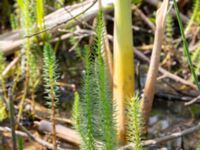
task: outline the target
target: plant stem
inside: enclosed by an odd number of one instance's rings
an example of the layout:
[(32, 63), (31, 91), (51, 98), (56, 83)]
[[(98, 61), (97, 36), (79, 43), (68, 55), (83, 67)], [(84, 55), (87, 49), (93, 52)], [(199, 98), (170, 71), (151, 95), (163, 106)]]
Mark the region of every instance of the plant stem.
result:
[(177, 17), (180, 30), (182, 39), (183, 41), (183, 46), (184, 54), (187, 58), (187, 59), (189, 66), (190, 70), (195, 81), (195, 83), (197, 86), (199, 93), (200, 91), (200, 85), (198, 81), (198, 78), (195, 72), (195, 70), (193, 66), (191, 57), (189, 52), (188, 45), (184, 32), (183, 24), (181, 20), (180, 13), (177, 5), (176, 0), (173, 0), (174, 5), (176, 13), (176, 15)]
[(11, 130), (12, 134), (12, 143), (13, 145), (12, 150), (17, 150), (16, 138), (15, 129), (15, 124), (14, 113), (13, 100), (12, 91), (10, 87), (8, 90), (9, 104), (9, 109), (10, 119), (10, 123), (12, 131)]
[(164, 1), (161, 6), (157, 12), (156, 19), (156, 27), (154, 43), (150, 64), (149, 68), (145, 85), (144, 92), (141, 102), (141, 111), (144, 124), (143, 134), (146, 134), (148, 129), (148, 121), (152, 107), (154, 97), (155, 87), (156, 80), (159, 67), (160, 59), (160, 54), (162, 42), (162, 39), (164, 34), (165, 20), (167, 13), (167, 11), (169, 0), (164, 0)]
[[(28, 88), (29, 76), (29, 72), (27, 68), (26, 70), (26, 74), (24, 86), (24, 93), (23, 93), (21, 101), (20, 100), (19, 111), (17, 117), (17, 122), (20, 122), (21, 117), (23, 113), (25, 99), (26, 99), (27, 94), (28, 90), (27, 92)], [(18, 127), (17, 125), (16, 129)], [(28, 64), (27, 67), (28, 69)]]
[(132, 31), (131, 27), (132, 23), (131, 8), (131, 0), (116, 0), (114, 5), (115, 9), (115, 18), (114, 39), (114, 60), (113, 81), (113, 98), (116, 105), (116, 115), (118, 138), (119, 141), (123, 143), (126, 141), (126, 128), (125, 107), (125, 100), (131, 98), (134, 94), (134, 67), (133, 58), (134, 58), (132, 49), (133, 43)]
[(54, 150), (57, 150), (56, 137), (56, 123), (55, 114), (56, 116), (55, 107), (55, 97), (53, 93), (54, 92), (53, 87), (52, 85), (51, 88), (51, 103), (52, 107), (51, 105), (52, 114), (51, 118), (52, 122), (52, 132), (53, 142)]

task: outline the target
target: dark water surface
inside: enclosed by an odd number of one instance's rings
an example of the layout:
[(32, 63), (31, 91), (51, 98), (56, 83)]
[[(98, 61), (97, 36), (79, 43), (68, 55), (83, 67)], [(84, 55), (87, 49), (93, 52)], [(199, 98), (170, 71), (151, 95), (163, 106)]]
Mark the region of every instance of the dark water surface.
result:
[[(154, 102), (152, 114), (150, 118), (149, 139), (156, 138), (166, 135), (167, 135), (173, 132), (179, 132), (188, 128), (192, 127), (196, 125), (200, 119), (200, 105), (195, 104), (189, 107), (184, 106), (183, 102), (170, 101), (162, 99), (162, 100), (157, 99)], [(153, 145), (150, 149), (152, 150), (160, 148), (165, 148), (169, 150), (195, 150), (200, 142), (200, 132), (198, 131), (196, 132), (183, 137), (178, 138), (168, 142), (154, 146)]]

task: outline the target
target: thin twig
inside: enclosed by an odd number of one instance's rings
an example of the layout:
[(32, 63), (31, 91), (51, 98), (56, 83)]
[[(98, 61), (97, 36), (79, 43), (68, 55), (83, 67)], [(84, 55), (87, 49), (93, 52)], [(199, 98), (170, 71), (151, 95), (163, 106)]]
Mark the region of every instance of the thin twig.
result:
[[(143, 146), (155, 145), (160, 143), (168, 141), (184, 136), (192, 133), (196, 131), (200, 130), (200, 124), (199, 122), (196, 126), (186, 129), (182, 131), (173, 133), (169, 135), (158, 138), (153, 139), (151, 140), (147, 140), (143, 142)], [(125, 146), (124, 146), (117, 150), (125, 150), (132, 149), (134, 148), (134, 144), (132, 143), (130, 144), (129, 144)]]
[(133, 5), (133, 8), (136, 12), (144, 21), (154, 32), (155, 30), (155, 26), (143, 12), (139, 9), (138, 8), (137, 6)]
[[(80, 16), (81, 15), (82, 15), (86, 12), (96, 4), (97, 0), (94, 0), (90, 6), (89, 6), (84, 10), (80, 13), (75, 16), (72, 16), (74, 18), (71, 18), (68, 20), (61, 23), (59, 23), (53, 26), (54, 27), (47, 28), (39, 32), (35, 33), (31, 35), (25, 36), (25, 38), (31, 38), (32, 37), (40, 34), (46, 32), (50, 30), (52, 30), (57, 27), (62, 25), (73, 20), (77, 21), (77, 19), (76, 18)], [(70, 15), (71, 16), (71, 12)]]
[(15, 65), (19, 60), (20, 60), (21, 56), (20, 54), (19, 56), (15, 57), (16, 58), (12, 60), (2, 73), (2, 77), (6, 77), (5, 76)]
[[(16, 135), (27, 138), (29, 138), (34, 141), (40, 144), (41, 145), (46, 147), (50, 149), (53, 149), (53, 145), (37, 137), (36, 137), (29, 132), (28, 130), (21, 126), (20, 127), (24, 132), (17, 130), (15, 131)], [(7, 127), (0, 127), (0, 132), (12, 132), (11, 128)], [(59, 147), (58, 146), (58, 150), (70, 150), (68, 149), (63, 149)]]
[[(76, 16), (73, 16), (73, 15), (70, 10), (69, 10), (58, 0), (56, 0), (63, 8), (71, 17), (72, 18), (77, 22), (80, 24), (82, 24), (86, 26), (87, 27), (92, 29), (92, 25), (91, 27), (87, 22), (80, 21)], [(94, 5), (97, 1), (98, 0), (95, 0), (94, 3)], [(90, 7), (91, 8), (93, 5)], [(96, 1), (96, 2), (95, 3), (95, 1)], [(82, 14), (83, 14), (83, 13), (82, 12)], [(78, 14), (78, 16), (79, 16), (79, 15)]]
[(199, 100), (200, 100), (200, 95), (196, 97), (195, 98), (188, 102), (184, 103), (185, 106), (188, 106), (194, 103)]
[[(174, 74), (173, 74), (161, 67), (159, 67), (159, 72), (160, 72), (167, 77), (175, 81), (191, 87), (196, 90), (197, 89), (196, 87), (192, 82), (185, 80), (182, 78)], [(134, 51), (137, 56), (144, 61), (149, 63), (150, 61), (148, 57), (146, 56), (141, 52), (135, 48), (134, 47)]]
[[(79, 23), (79, 22), (74, 21), (74, 18), (70, 18), (72, 17), (63, 10), (64, 9), (60, 9), (50, 14), (45, 17), (45, 25), (49, 31), (49, 32), (53, 33), (54, 37), (60, 34), (57, 30), (60, 28), (69, 28)], [(20, 38), (21, 29), (17, 31), (10, 34), (6, 34), (0, 35), (0, 51), (1, 51), (6, 55), (8, 55), (12, 53), (17, 50), (19, 50), (21, 45), (25, 42), (25, 38), (21, 39)], [(88, 1), (81, 2), (72, 6), (71, 15), (72, 13), (75, 18), (78, 14), (78, 19), (81, 21), (87, 21), (94, 17), (97, 13), (98, 12), (98, 8), (95, 2), (96, 0), (95, 1), (91, 0), (86, 0)], [(113, 1), (115, 0), (105, 0), (103, 4), (103, 9), (107, 12), (112, 10), (113, 8)], [(30, 36), (34, 36), (41, 33), (35, 33), (35, 35), (28, 35)], [(84, 8), (81, 8), (82, 4), (84, 4)], [(79, 13), (83, 12), (82, 13), (82, 14)], [(85, 9), (84, 11), (82, 10)], [(15, 37), (17, 38), (12, 38)]]

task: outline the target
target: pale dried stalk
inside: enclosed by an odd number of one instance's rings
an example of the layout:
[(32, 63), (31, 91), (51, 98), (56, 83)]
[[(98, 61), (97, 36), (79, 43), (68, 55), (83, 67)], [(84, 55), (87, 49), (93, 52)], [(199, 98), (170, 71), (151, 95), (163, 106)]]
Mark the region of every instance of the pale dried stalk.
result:
[(164, 1), (161, 6), (158, 10), (156, 16), (156, 27), (154, 44), (152, 54), (149, 68), (148, 72), (145, 86), (144, 90), (144, 94), (142, 98), (141, 104), (141, 108), (142, 116), (144, 123), (144, 133), (147, 133), (148, 125), (148, 121), (149, 117), (152, 107), (154, 97), (155, 87), (156, 80), (158, 72), (160, 59), (160, 54), (162, 42), (162, 39), (164, 34), (165, 20), (167, 13), (167, 11), (169, 0), (164, 0)]

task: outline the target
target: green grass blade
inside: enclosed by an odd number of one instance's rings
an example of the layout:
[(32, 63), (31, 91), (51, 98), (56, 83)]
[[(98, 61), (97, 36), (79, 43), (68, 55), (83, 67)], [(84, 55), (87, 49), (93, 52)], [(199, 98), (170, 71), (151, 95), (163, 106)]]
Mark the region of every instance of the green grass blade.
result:
[(181, 34), (181, 37), (183, 41), (183, 44), (184, 56), (188, 58), (187, 59), (189, 66), (191, 72), (194, 79), (195, 83), (197, 86), (199, 93), (200, 91), (200, 85), (198, 81), (198, 78), (195, 72), (195, 70), (193, 66), (191, 57), (189, 51), (188, 44), (186, 40), (186, 38), (184, 32), (183, 24), (181, 20), (180, 14), (177, 4), (176, 0), (173, 0), (176, 13), (176, 14), (178, 21), (179, 26)]

